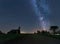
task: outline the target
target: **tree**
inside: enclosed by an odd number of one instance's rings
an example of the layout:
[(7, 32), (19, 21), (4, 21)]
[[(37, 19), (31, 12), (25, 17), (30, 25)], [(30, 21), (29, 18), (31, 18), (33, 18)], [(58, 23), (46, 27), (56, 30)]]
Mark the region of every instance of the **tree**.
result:
[(40, 32), (41, 31), (37, 30), (37, 34), (40, 34)]
[(50, 29), (51, 30), (53, 31), (53, 34), (55, 34), (57, 29), (60, 27), (57, 26), (51, 26)]
[(47, 31), (42, 30), (41, 33), (43, 35), (48, 35), (51, 34)]

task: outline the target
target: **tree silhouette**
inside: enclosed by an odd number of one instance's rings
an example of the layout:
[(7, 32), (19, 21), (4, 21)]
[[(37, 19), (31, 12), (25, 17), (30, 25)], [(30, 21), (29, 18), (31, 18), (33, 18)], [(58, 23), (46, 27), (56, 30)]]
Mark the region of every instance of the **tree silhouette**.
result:
[(37, 34), (40, 34), (40, 32), (41, 31), (37, 30)]
[(60, 27), (57, 26), (51, 26), (50, 29), (51, 30), (53, 31), (53, 34), (55, 34), (57, 29)]

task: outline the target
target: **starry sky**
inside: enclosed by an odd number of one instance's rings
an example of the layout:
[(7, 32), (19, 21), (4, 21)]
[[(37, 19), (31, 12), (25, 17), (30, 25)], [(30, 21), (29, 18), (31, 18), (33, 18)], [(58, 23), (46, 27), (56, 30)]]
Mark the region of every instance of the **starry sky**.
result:
[[(39, 20), (35, 12), (34, 8), (34, 4), (33, 0), (0, 0), (0, 30), (2, 30), (4, 32), (8, 32), (9, 30), (19, 28), (17, 27), (21, 26), (21, 31), (24, 32), (33, 32), (37, 30), (37, 29), (41, 29), (40, 28)], [(49, 19), (50, 25), (56, 25), (60, 26), (60, 20), (59, 22), (60, 16), (60, 11), (59, 13), (60, 9), (60, 0), (48, 0), (48, 3), (50, 10), (49, 9), (50, 13), (47, 18)]]

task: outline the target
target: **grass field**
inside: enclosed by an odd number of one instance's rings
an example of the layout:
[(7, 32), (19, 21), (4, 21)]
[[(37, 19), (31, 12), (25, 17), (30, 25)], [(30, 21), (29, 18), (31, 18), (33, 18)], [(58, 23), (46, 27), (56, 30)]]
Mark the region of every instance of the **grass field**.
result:
[(60, 44), (60, 36), (54, 35), (45, 35), (33, 34), (10, 34), (6, 35), (0, 35), (0, 44)]

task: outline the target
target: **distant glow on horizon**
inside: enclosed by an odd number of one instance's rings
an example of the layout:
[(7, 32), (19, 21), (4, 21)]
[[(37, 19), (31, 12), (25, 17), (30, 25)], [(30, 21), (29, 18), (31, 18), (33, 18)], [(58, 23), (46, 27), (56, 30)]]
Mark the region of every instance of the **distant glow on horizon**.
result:
[(46, 16), (49, 15), (50, 10), (49, 9), (48, 3), (47, 2), (49, 1), (45, 0), (33, 0), (33, 4), (35, 8), (34, 7), (36, 15), (36, 17), (37, 15), (40, 23), (38, 24), (42, 26), (40, 27), (44, 30), (47, 30), (47, 27), (49, 27), (50, 23), (48, 19), (46, 19)]
[(22, 34), (33, 34), (35, 32), (27, 32), (21, 31)]
[(21, 33), (26, 33), (28, 32), (21, 31)]

